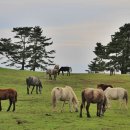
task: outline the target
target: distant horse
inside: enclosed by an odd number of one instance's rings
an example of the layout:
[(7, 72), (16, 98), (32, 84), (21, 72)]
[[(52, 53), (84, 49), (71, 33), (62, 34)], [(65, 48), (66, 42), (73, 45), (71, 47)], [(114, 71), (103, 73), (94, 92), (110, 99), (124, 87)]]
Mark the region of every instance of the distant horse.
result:
[(52, 80), (52, 74), (54, 76), (54, 80), (56, 80), (59, 69), (59, 65), (55, 65), (54, 68), (55, 69), (47, 69), (46, 71), (46, 75), (47, 73), (49, 75), (49, 79)]
[(55, 109), (57, 100), (63, 101), (62, 110), (60, 111), (63, 111), (63, 108), (66, 101), (69, 101), (69, 104), (70, 112), (72, 112), (72, 103), (73, 105), (76, 113), (77, 111), (78, 113), (78, 102), (77, 97), (73, 90), (70, 86), (65, 86), (64, 88), (60, 87), (56, 87), (52, 89), (51, 93), (52, 99), (53, 111)]
[(101, 88), (103, 91), (107, 89), (105, 88), (111, 87), (109, 88), (113, 88), (113, 86), (112, 85), (104, 84), (99, 84), (98, 83), (97, 88)]
[(104, 92), (107, 98), (108, 105), (110, 105), (110, 100), (119, 100), (120, 102), (120, 109), (124, 101), (125, 105), (125, 106), (127, 110), (128, 95), (128, 93), (126, 89), (117, 87), (118, 88), (112, 88), (108, 87)]
[(113, 75), (115, 75), (115, 69), (116, 68), (112, 67), (110, 69), (110, 76)]
[(83, 105), (85, 108), (85, 102), (87, 102), (86, 108), (87, 116), (87, 117), (91, 117), (89, 112), (89, 108), (91, 103), (97, 103), (97, 116), (99, 116), (99, 117), (104, 114), (104, 113), (106, 110), (106, 102), (107, 104), (106, 99), (106, 97), (103, 91), (104, 90), (91, 88), (86, 88), (86, 89), (82, 91), (81, 95), (82, 99), (82, 102), (80, 108), (80, 117), (82, 117), (82, 113)]
[(29, 90), (30, 86), (33, 86), (31, 93), (31, 95), (36, 85), (36, 92), (38, 95), (38, 90), (39, 88), (39, 93), (41, 93), (42, 88), (42, 84), (39, 78), (34, 76), (29, 76), (31, 77), (26, 78), (27, 90), (27, 94), (29, 94)]
[(55, 69), (59, 70), (59, 65), (55, 65), (54, 68)]
[(57, 69), (47, 69), (46, 74), (50, 75), (49, 76), (49, 79), (52, 80), (52, 74), (54, 76), (54, 80), (56, 80), (58, 71)]
[(13, 103), (13, 111), (15, 111), (15, 104), (17, 100), (17, 91), (13, 89), (9, 88), (10, 89), (0, 89), (0, 112), (2, 110), (1, 101), (1, 100), (5, 100), (9, 99), (9, 106), (7, 110), (8, 111), (10, 111), (10, 109)]
[(60, 71), (62, 71), (62, 75), (64, 75), (64, 72), (67, 72), (67, 76), (68, 74), (70, 77), (70, 72), (72, 72), (72, 68), (67, 66), (65, 67), (61, 67), (58, 72), (58, 76), (60, 73)]

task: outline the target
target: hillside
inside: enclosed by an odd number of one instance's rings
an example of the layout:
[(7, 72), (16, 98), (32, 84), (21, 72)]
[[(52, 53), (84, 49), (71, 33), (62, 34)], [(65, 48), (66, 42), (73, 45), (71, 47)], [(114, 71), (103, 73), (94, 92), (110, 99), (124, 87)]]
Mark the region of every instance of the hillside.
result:
[[(110, 76), (107, 74), (73, 74), (70, 76), (63, 75), (58, 76), (56, 81), (52, 80), (48, 80), (48, 78), (45, 73), (41, 72), (37, 72), (17, 70), (0, 68), (0, 88), (15, 88), (18, 93), (18, 100), (16, 104), (16, 112), (9, 111), (11, 112), (6, 112), (8, 105), (8, 100), (1, 101), (3, 110), (1, 111), (0, 122), (0, 129), (3, 130), (60, 130), (69, 130), (73, 129), (78, 130), (117, 130), (115, 129), (122, 130), (126, 130), (130, 129), (130, 124), (129, 126), (130, 118), (130, 110), (119, 109), (119, 101), (112, 101), (112, 105), (110, 109), (108, 109), (103, 117), (96, 117), (96, 105), (91, 104), (90, 109), (90, 113), (92, 117), (90, 119), (86, 118), (86, 112), (84, 107), (83, 112), (83, 118), (79, 118), (79, 112), (77, 113), (74, 112), (70, 113), (68, 104), (65, 104), (64, 112), (60, 113), (62, 102), (58, 102), (57, 107), (57, 112), (52, 112), (51, 101), (51, 95), (50, 95), (52, 88), (57, 86), (62, 87), (66, 85), (71, 86), (74, 90), (79, 100), (79, 107), (80, 105), (81, 98), (80, 96), (83, 89), (87, 87), (93, 87), (95, 88), (97, 84), (102, 83), (110, 84), (116, 87), (123, 87), (127, 89), (130, 96), (130, 75), (120, 75)], [(27, 95), (26, 84), (25, 79), (29, 76), (33, 76), (37, 76), (41, 79), (43, 86), (42, 94), (36, 94), (35, 89), (32, 95)], [(129, 102), (127, 107), (130, 107)]]

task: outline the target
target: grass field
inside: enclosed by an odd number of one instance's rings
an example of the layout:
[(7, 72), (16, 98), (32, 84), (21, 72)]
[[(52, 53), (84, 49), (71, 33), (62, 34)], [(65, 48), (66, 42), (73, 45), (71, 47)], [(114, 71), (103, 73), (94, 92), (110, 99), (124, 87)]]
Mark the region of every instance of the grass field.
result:
[[(111, 109), (108, 109), (103, 117), (96, 117), (96, 105), (91, 104), (90, 109), (91, 118), (86, 118), (86, 112), (83, 108), (83, 118), (79, 118), (79, 112), (77, 113), (74, 112), (70, 113), (68, 104), (65, 105), (65, 108), (63, 113), (60, 112), (62, 104), (62, 102), (58, 102), (57, 107), (57, 112), (52, 112), (51, 102), (51, 98), (50, 94), (53, 87), (60, 86), (62, 87), (66, 85), (72, 86), (74, 90), (80, 102), (81, 102), (81, 97), (80, 97), (82, 89), (89, 87), (93, 87), (95, 88), (97, 84), (102, 83), (110, 84), (116, 87), (123, 87), (127, 89), (130, 96), (130, 75), (120, 75), (110, 76), (106, 74), (73, 74), (70, 76), (66, 76), (59, 75), (56, 81), (51, 81), (46, 78), (45, 73), (41, 72), (24, 71), (18, 70), (6, 69), (0, 68), (0, 88), (15, 88), (18, 93), (18, 100), (16, 104), (16, 112), (9, 111), (11, 112), (6, 112), (8, 105), (8, 100), (2, 100), (2, 106), (3, 110), (0, 113), (0, 130), (73, 130), (126, 130), (130, 130), (130, 105), (128, 102), (128, 110), (123, 109), (119, 109), (119, 101), (112, 101)], [(27, 95), (26, 89), (26, 85), (25, 81), (26, 77), (31, 76), (37, 76), (41, 79), (43, 86), (42, 94), (36, 94), (34, 90), (32, 95)]]

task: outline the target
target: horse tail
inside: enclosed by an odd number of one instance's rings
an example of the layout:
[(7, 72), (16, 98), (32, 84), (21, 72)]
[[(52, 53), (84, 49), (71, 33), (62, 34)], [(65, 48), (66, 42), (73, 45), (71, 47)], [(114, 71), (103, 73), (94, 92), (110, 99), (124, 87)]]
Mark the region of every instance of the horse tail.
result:
[(77, 97), (72, 88), (70, 88), (71, 90), (71, 92), (73, 96), (73, 100), (74, 100), (76, 104), (78, 104), (78, 100)]
[(69, 68), (70, 72), (72, 72), (72, 68), (70, 66)]
[(85, 107), (85, 97), (84, 96), (85, 90), (83, 90), (81, 94), (82, 102), (83, 107)]
[(51, 93), (52, 99), (52, 106), (55, 107), (56, 105), (56, 98), (55, 89), (53, 89)]
[(17, 102), (17, 90), (15, 93), (15, 102)]
[(123, 99), (127, 100), (126, 101), (126, 106), (128, 102), (128, 95), (127, 91), (124, 91), (124, 95)]

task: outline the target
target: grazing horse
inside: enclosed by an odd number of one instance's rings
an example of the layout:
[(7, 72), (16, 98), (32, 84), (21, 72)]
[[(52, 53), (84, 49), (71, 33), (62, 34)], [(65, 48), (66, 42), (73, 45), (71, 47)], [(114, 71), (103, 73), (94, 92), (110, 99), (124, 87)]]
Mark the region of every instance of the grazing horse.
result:
[(55, 109), (57, 100), (63, 101), (63, 103), (61, 113), (63, 110), (63, 108), (66, 101), (69, 101), (69, 104), (70, 112), (72, 112), (72, 103), (73, 105), (76, 113), (77, 111), (78, 113), (78, 102), (77, 97), (73, 90), (70, 86), (65, 86), (64, 88), (60, 87), (56, 87), (52, 89), (51, 93), (52, 99), (53, 111)]
[(97, 87), (98, 88), (102, 89), (103, 91), (107, 90), (105, 89), (109, 87), (112, 88), (114, 87), (112, 85), (104, 84), (98, 84)]
[(15, 103), (17, 100), (17, 91), (11, 88), (8, 89), (0, 89), (0, 112), (2, 110), (1, 101), (1, 100), (5, 100), (9, 99), (9, 106), (7, 110), (8, 111), (10, 111), (10, 109), (13, 103), (13, 111), (15, 111)]
[(38, 95), (38, 89), (39, 87), (39, 91), (41, 94), (42, 84), (39, 78), (34, 76), (29, 76), (31, 77), (26, 78), (27, 90), (27, 94), (29, 94), (29, 90), (30, 86), (33, 86), (31, 93), (31, 95), (33, 91), (35, 86), (36, 86), (36, 92)]
[(50, 75), (49, 76), (49, 79), (52, 80), (52, 75), (54, 75), (54, 80), (56, 80), (58, 71), (59, 71), (59, 65), (55, 65), (54, 68), (55, 69), (48, 69), (46, 70), (46, 74)]
[(97, 103), (97, 116), (99, 116), (99, 117), (104, 114), (104, 113), (106, 110), (106, 102), (107, 104), (106, 100), (106, 97), (103, 91), (104, 90), (92, 88), (86, 88), (86, 89), (82, 91), (81, 95), (82, 99), (82, 102), (80, 108), (80, 117), (82, 117), (82, 113), (83, 105), (85, 108), (85, 102), (87, 102), (86, 108), (87, 116), (88, 117), (90, 118), (91, 117), (89, 112), (89, 108), (91, 103)]
[(127, 110), (128, 95), (128, 93), (126, 89), (117, 87), (118, 88), (112, 88), (108, 87), (104, 92), (106, 96), (107, 100), (109, 106), (108, 107), (110, 106), (110, 100), (119, 100), (120, 102), (120, 109), (124, 101), (125, 105), (125, 106)]
[(70, 72), (72, 72), (72, 68), (67, 66), (65, 67), (61, 67), (58, 72), (58, 76), (60, 73), (60, 71), (62, 71), (62, 75), (64, 75), (64, 70), (66, 72), (67, 70), (67, 77), (69, 75), (70, 77)]
[(54, 80), (56, 80), (58, 71), (57, 69), (47, 69), (46, 74), (47, 74), (49, 75), (49, 79), (52, 80), (52, 75), (54, 75)]
[(55, 69), (59, 70), (59, 65), (55, 65), (54, 68)]

